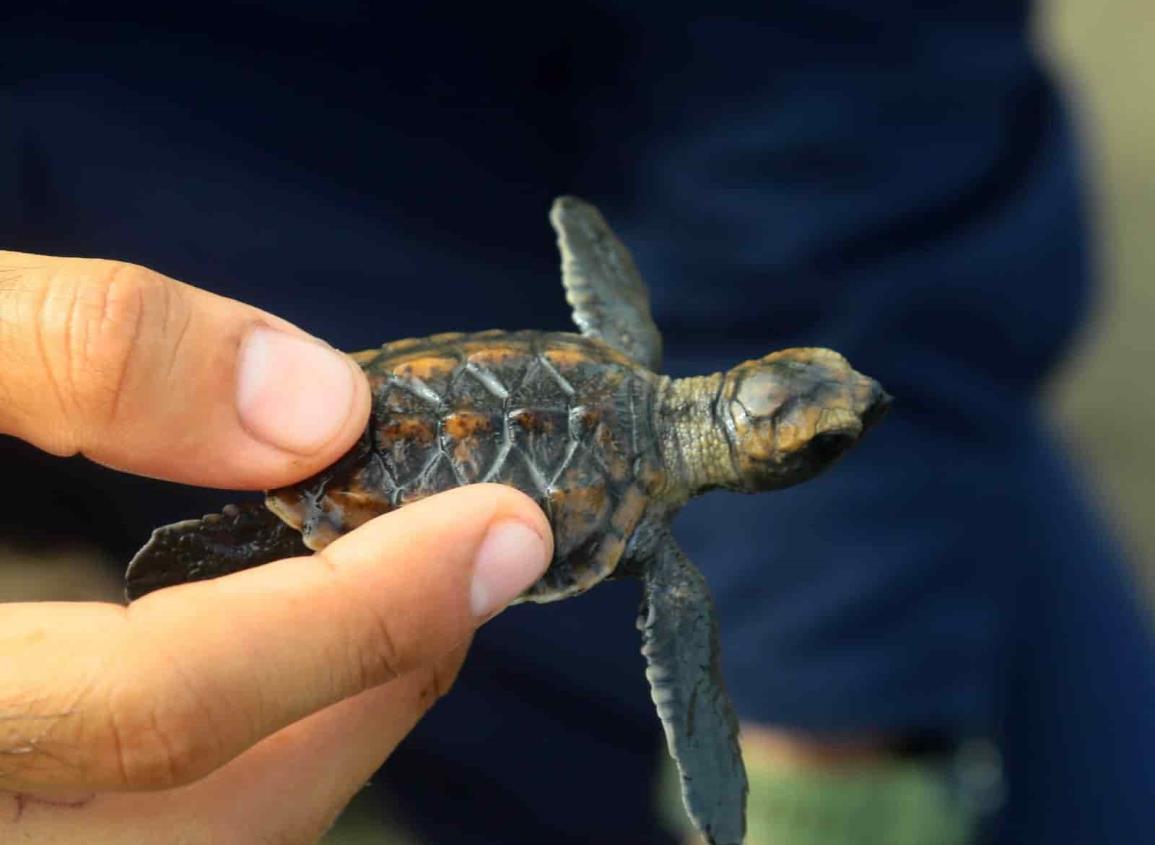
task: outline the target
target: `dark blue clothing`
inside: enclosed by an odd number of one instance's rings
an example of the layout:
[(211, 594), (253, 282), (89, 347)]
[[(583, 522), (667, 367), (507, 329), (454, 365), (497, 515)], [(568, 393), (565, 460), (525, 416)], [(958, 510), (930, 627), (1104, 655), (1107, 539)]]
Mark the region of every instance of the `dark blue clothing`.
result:
[[(998, 842), (1134, 843), (1154, 827), (1154, 670), (1149, 635), (1119, 562), (1037, 414), (1036, 392), (1086, 310), (1089, 279), (1075, 143), (1059, 102), (1028, 48), (1025, 4), (992, 0), (941, 3), (919, 13), (897, 0), (790, 0), (692, 13), (671, 4), (585, 4), (529, 7), (514, 25), (489, 8), (394, 9), (345, 2), (248, 4), (81, 14), (60, 3), (0, 28), (0, 230), (17, 250), (123, 258), (272, 310), (346, 349), (442, 330), (568, 326), (546, 209), (553, 194), (573, 191), (597, 202), (632, 247), (650, 284), (673, 375), (710, 371), (789, 345), (832, 345), (898, 398), (890, 419), (828, 477), (772, 496), (712, 495), (690, 504), (675, 530), (718, 594), (729, 684), (744, 718), (818, 731), (997, 737), (1006, 755), (1009, 793)], [(614, 582), (577, 601), (511, 610), (485, 628), (455, 690), (421, 726), (383, 773), (433, 843), (664, 842), (649, 812), (660, 734), (647, 694), (634, 624), (637, 586)], [(32, 455), (10, 444), (4, 465), (40, 490), (6, 484), (0, 494), (5, 533), (56, 539), (63, 512), (76, 533), (126, 558), (156, 524), (218, 508), (227, 499)]]

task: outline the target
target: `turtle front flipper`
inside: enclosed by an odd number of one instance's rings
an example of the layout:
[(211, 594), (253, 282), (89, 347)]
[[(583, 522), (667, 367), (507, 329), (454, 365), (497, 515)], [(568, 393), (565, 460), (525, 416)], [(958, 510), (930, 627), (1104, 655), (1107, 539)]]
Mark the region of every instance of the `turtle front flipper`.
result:
[(712, 600), (704, 578), (678, 547), (669, 534), (661, 542), (656, 557), (644, 570), (644, 598), (638, 624), (643, 636), (643, 648), (653, 699), (664, 727), (668, 746), (680, 773), (683, 801), (689, 816), (711, 845), (740, 845), (744, 837), (747, 781), (738, 740), (738, 721), (723, 684), (719, 658), (718, 630)]
[(565, 196), (555, 200), (550, 215), (562, 256), (563, 280), (575, 322), (585, 336), (598, 338), (656, 372), (661, 362), (661, 336), (651, 317), (648, 292), (627, 249), (614, 234), (599, 211), (593, 206), (577, 198)]
[(187, 582), (213, 578), (283, 558), (313, 554), (303, 543), (300, 533), (284, 523), (261, 503), (226, 506), (221, 514), (208, 515), (200, 519), (183, 521), (155, 529), (148, 543), (134, 556), (126, 572), (126, 595), (131, 601), (155, 590)]

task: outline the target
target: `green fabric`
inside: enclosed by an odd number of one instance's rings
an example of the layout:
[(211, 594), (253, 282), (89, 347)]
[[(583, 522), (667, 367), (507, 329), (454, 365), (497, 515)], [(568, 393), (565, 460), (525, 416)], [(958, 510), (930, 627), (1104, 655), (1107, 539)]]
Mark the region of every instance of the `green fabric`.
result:
[[(747, 761), (750, 788), (746, 845), (966, 845), (973, 837), (976, 815), (947, 776), (948, 765), (896, 760), (830, 769), (791, 769)], [(663, 780), (662, 797), (663, 814), (675, 829), (691, 830), (682, 808), (677, 775), (671, 763)]]

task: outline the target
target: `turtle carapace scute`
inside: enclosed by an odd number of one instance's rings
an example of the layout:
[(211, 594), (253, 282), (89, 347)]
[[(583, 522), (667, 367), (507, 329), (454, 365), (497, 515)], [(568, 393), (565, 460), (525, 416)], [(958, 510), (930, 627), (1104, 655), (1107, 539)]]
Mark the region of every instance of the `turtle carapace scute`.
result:
[(669, 529), (671, 519), (690, 497), (715, 488), (758, 493), (810, 479), (846, 452), (885, 411), (890, 400), (877, 382), (858, 373), (834, 350), (791, 348), (740, 364), (727, 372), (676, 380), (660, 374), (661, 336), (650, 315), (648, 293), (629, 254), (594, 207), (571, 196), (556, 199), (550, 217), (558, 236), (565, 290), (580, 334), (533, 331), (454, 333), (397, 341), (353, 355), (370, 380), (373, 398), (369, 425), (357, 445), (336, 464), (299, 484), (267, 492), (265, 503), (226, 507), (223, 513), (159, 528), (130, 564), (126, 577), (129, 598), (183, 582), (214, 577), (317, 549), (374, 517), (456, 486), (485, 482), (511, 485), (533, 497), (550, 519), (555, 541), (554, 559), (543, 576), (519, 600), (546, 603), (580, 594), (614, 573), (636, 575), (644, 582), (639, 624), (652, 695), (680, 774), (686, 812), (711, 845), (739, 845), (745, 835), (746, 778), (738, 742), (738, 722), (722, 681), (714, 607), (704, 578), (680, 550)]

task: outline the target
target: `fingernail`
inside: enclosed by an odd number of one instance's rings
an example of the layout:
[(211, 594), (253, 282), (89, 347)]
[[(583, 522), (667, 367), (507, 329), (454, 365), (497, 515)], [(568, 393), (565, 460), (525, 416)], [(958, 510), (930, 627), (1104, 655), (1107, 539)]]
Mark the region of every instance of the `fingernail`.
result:
[(258, 325), (243, 341), (240, 348), (237, 381), (237, 408), (242, 425), (256, 438), (275, 447), (299, 454), (311, 454), (329, 442), (343, 426), (352, 403), (355, 386), (351, 369), (344, 356), (318, 342)]
[(471, 590), (471, 606), (476, 617), (485, 620), (507, 605), (540, 577), (549, 563), (546, 544), (538, 533), (523, 523), (515, 520), (503, 520), (491, 526), (476, 555)]

